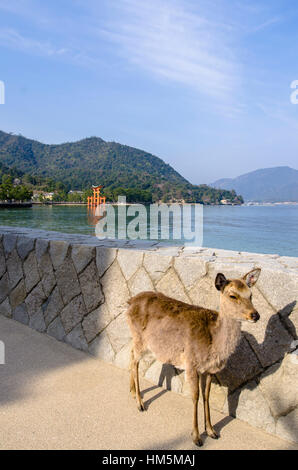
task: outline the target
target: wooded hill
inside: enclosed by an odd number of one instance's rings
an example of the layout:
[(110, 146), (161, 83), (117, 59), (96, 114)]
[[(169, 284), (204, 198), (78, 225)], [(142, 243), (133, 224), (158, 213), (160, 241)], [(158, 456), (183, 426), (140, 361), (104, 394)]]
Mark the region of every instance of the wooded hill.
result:
[(141, 150), (114, 142), (107, 142), (97, 137), (91, 137), (79, 141), (54, 145), (45, 144), (18, 135), (10, 134), (0, 131), (0, 161), (7, 167), (22, 177), (22, 183), (40, 187), (50, 191), (84, 190), (90, 188), (92, 184), (102, 184), (107, 198), (114, 201), (119, 193), (126, 193), (131, 201), (144, 200), (148, 202), (161, 200), (165, 202), (176, 201), (212, 203), (218, 203), (223, 199), (228, 199), (236, 203), (242, 202), (242, 198), (237, 196), (235, 192), (212, 188), (206, 185), (192, 185), (168, 164), (161, 159), (151, 154)]

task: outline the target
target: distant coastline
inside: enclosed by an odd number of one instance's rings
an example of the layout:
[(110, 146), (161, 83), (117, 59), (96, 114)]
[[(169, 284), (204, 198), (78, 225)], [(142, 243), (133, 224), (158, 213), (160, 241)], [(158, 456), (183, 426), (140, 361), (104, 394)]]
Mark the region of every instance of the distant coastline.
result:
[(261, 202), (247, 201), (249, 202), (244, 202), (243, 206), (285, 206), (294, 205), (298, 205), (298, 200), (297, 202), (293, 201), (281, 202)]
[[(0, 202), (0, 208), (8, 209), (21, 208), (28, 208), (36, 206), (87, 206), (87, 202), (73, 202), (63, 201), (59, 202), (47, 201), (39, 202), (41, 201), (17, 202)], [(241, 206), (245, 207), (256, 206), (262, 207), (283, 206), (298, 206), (298, 202), (259, 202), (249, 201), (242, 204), (213, 204), (215, 203), (207, 204), (202, 204), (205, 206), (228, 207), (235, 206), (239, 207)], [(128, 206), (137, 205), (142, 203), (133, 202), (124, 204), (113, 202), (107, 202), (106, 205), (119, 206)], [(182, 202), (177, 203), (183, 205), (188, 203)], [(166, 204), (171, 204), (170, 202)], [(143, 203), (146, 205), (147, 203)]]
[(275, 167), (258, 169), (248, 173), (239, 176), (235, 178), (225, 178), (218, 180), (211, 184), (212, 187), (229, 190), (234, 189), (237, 193), (242, 195), (243, 199), (248, 202), (264, 202), (285, 203), (298, 202), (298, 170), (285, 166), (281, 166), (279, 167)]

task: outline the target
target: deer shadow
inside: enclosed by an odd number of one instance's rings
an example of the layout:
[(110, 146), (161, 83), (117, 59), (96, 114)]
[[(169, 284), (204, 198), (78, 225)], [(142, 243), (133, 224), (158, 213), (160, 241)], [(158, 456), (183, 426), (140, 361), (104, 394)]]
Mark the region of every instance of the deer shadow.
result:
[[(223, 375), (216, 379), (221, 385), (227, 387), (227, 406), (229, 416), (236, 418), (241, 392), (245, 386), (252, 392), (258, 386), (259, 382), (258, 377), (266, 371), (267, 377), (279, 369), (286, 354), (293, 351), (292, 343), (297, 339), (297, 333), (294, 323), (290, 320), (290, 316), (298, 302), (293, 301), (280, 310), (275, 314), (271, 316), (266, 326), (265, 334), (263, 342), (259, 343), (255, 337), (251, 333), (243, 332), (239, 346), (228, 362), (226, 368), (222, 371)], [(259, 363), (259, 372), (256, 374), (248, 374), (236, 388), (231, 385), (228, 373), (225, 379), (225, 373), (228, 370), (232, 362), (237, 360), (237, 351), (243, 349), (244, 343), (249, 345), (253, 352)], [(286, 337), (290, 340), (279, 345), (278, 354), (274, 350), (274, 345), (279, 343), (280, 322), (285, 332)], [(264, 361), (263, 357), (270, 356), (272, 353), (271, 360)], [(217, 426), (222, 427), (221, 422), (214, 426), (218, 432)], [(291, 426), (288, 425), (289, 432)]]
[[(266, 372), (270, 371), (270, 366), (275, 365), (271, 373), (276, 372), (281, 365), (284, 355), (292, 350), (291, 343), (283, 344), (278, 353), (278, 358), (264, 366), (258, 356), (265, 354), (270, 355), (270, 351), (273, 351), (275, 341), (278, 342), (278, 327), (281, 323), (288, 336), (292, 341), (297, 340), (297, 333), (294, 325), (289, 318), (297, 303), (296, 301), (290, 303), (270, 317), (266, 327), (264, 339), (262, 343), (258, 343), (257, 339), (250, 333), (246, 332), (242, 332), (241, 340), (235, 352), (231, 357), (219, 380), (216, 376), (216, 379), (221, 385), (227, 387), (228, 391), (227, 397), (228, 405), (228, 415), (213, 426), (218, 433), (236, 416), (241, 392), (244, 385), (249, 383), (250, 391), (257, 387), (256, 376), (262, 374), (266, 369)], [(247, 350), (247, 347), (254, 354), (257, 365), (257, 369), (251, 369), (251, 375), (241, 377), (239, 384), (235, 387), (231, 386), (231, 379), (234, 377), (228, 372), (233, 362), (237, 364), (237, 356), (240, 350)], [(177, 369), (173, 366), (169, 364), (163, 364), (157, 385), (148, 388), (142, 391), (142, 396), (148, 392), (158, 388), (163, 387), (163, 389), (144, 403), (146, 409), (157, 399), (172, 389), (172, 381), (174, 377), (181, 374), (183, 370)], [(259, 373), (255, 373), (258, 368)]]
[[(298, 302), (294, 301), (287, 305), (275, 314), (271, 316), (266, 326), (265, 334), (263, 342), (259, 343), (255, 337), (251, 333), (243, 332), (239, 346), (228, 362), (226, 367), (223, 371), (223, 375), (219, 379), (219, 383), (228, 388), (228, 412), (230, 416), (236, 417), (237, 408), (238, 408), (241, 391), (244, 385), (249, 383), (249, 389), (254, 390), (258, 384), (254, 379), (265, 371), (270, 375), (276, 372), (281, 365), (283, 357), (292, 350), (291, 343), (297, 339), (297, 333), (294, 325), (289, 318)], [(236, 388), (230, 385), (230, 381), (225, 379), (224, 372), (237, 357), (237, 351), (242, 348), (244, 342), (250, 346), (260, 365), (260, 370), (259, 374), (253, 375), (248, 373), (242, 382)], [(277, 326), (281, 323), (291, 341), (286, 344), (281, 344), (277, 355), (274, 357), (275, 352), (273, 347), (277, 344), (279, 340), (278, 335), (280, 330)], [(270, 361), (263, 362), (262, 357), (269, 356), (273, 354)], [(274, 369), (270, 367), (274, 365)]]
[(183, 373), (184, 371), (176, 368), (170, 364), (164, 363), (162, 366), (160, 374), (157, 385), (155, 385), (146, 389), (141, 392), (142, 397), (147, 393), (151, 391), (162, 387), (162, 390), (149, 399), (144, 402), (144, 406), (146, 410), (147, 410), (151, 403), (172, 389), (172, 382), (173, 378)]

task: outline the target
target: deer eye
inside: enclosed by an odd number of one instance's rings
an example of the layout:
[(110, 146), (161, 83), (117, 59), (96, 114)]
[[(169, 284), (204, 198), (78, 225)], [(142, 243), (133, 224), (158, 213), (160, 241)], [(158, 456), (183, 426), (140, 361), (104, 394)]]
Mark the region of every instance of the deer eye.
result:
[(232, 295), (230, 295), (231, 300), (232, 299), (236, 299), (236, 296)]

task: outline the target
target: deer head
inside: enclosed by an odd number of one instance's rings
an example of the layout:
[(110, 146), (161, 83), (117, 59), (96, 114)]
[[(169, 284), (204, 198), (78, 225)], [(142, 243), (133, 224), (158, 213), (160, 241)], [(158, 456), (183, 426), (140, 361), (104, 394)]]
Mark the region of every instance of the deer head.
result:
[(216, 288), (220, 291), (220, 313), (236, 320), (241, 321), (257, 322), (259, 320), (260, 316), (252, 304), (252, 295), (251, 288), (258, 280), (261, 270), (260, 268), (255, 268), (240, 279), (227, 280), (223, 273), (218, 273), (216, 277), (215, 284)]

